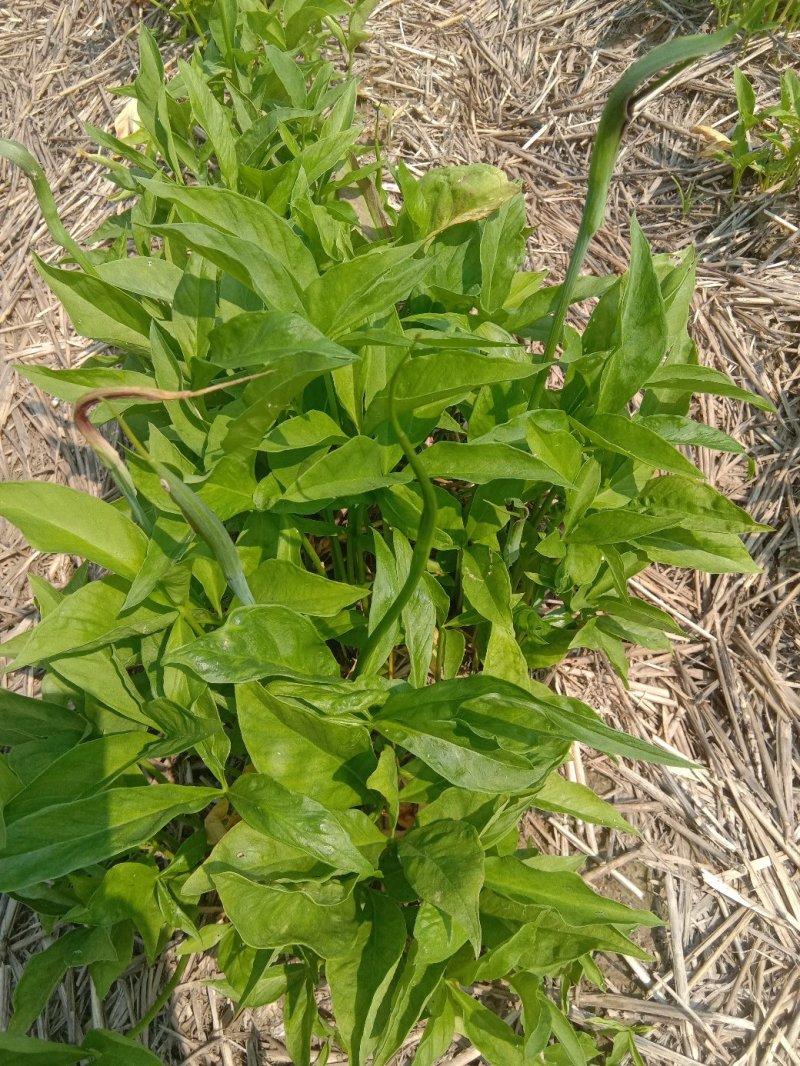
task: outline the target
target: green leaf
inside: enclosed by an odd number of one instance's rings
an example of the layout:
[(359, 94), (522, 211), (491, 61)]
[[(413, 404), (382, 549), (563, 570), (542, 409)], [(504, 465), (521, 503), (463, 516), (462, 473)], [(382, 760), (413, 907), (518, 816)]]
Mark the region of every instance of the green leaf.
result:
[(343, 809), (366, 802), (369, 796), (368, 776), (377, 768), (368, 729), (356, 721), (322, 716), (298, 701), (281, 699), (257, 684), (240, 685), (236, 695), (238, 717), (244, 743), (257, 770), (270, 776), (288, 788), (295, 789), (332, 808)]
[(98, 1066), (161, 1066), (161, 1060), (134, 1039), (108, 1030), (92, 1029), (87, 1033), (82, 1046), (83, 1050), (98, 1054), (91, 1061)]
[(287, 367), (306, 374), (318, 373), (354, 362), (356, 358), (352, 352), (331, 341), (308, 321), (299, 315), (277, 311), (253, 312), (238, 315), (213, 330), (209, 338), (209, 360), (216, 365), (228, 368), (274, 369), (280, 373)]
[(256, 948), (281, 948), (299, 944), (307, 946), (323, 958), (346, 954), (359, 932), (358, 906), (351, 890), (333, 881), (316, 887), (308, 883), (298, 887), (258, 884), (235, 872), (223, 871), (212, 874), (212, 878), (226, 913), (245, 943)]
[(223, 107), (208, 87), (199, 64), (190, 64), (178, 59), (178, 68), (183, 84), (187, 90), (193, 113), (197, 121), (207, 133), (211, 147), (216, 155), (222, 177), (225, 184), (235, 189), (238, 181), (238, 165), (234, 137), (231, 127), (230, 111)]
[(466, 931), (477, 955), (481, 944), (481, 932), (478, 914), (478, 901), (483, 881), (484, 852), (476, 829), (468, 823), (444, 819), (429, 825), (413, 829), (403, 836), (398, 843), (398, 856), (407, 879), (419, 896), (452, 917)]
[(420, 245), (412, 244), (399, 247), (380, 247), (369, 250), (353, 259), (333, 266), (321, 277), (311, 283), (305, 294), (311, 322), (335, 339), (361, 324), (372, 315), (384, 313), (399, 301), (404, 299), (429, 269), (429, 263), (422, 259), (412, 259)]
[(685, 394), (704, 393), (736, 399), (750, 404), (757, 408), (775, 414), (777, 410), (770, 400), (749, 391), (736, 386), (726, 374), (708, 367), (685, 364), (667, 364), (653, 372), (646, 383), (648, 387), (665, 392), (675, 392)]
[(179, 814), (194, 813), (221, 796), (217, 789), (164, 784), (154, 787), (122, 787), (102, 792), (53, 808), (46, 808), (16, 822), (9, 829), (6, 845), (0, 852), (0, 891), (13, 892), (105, 860), (140, 845)]
[(125, 350), (142, 353), (149, 353), (149, 337), (151, 318), (137, 300), (99, 278), (92, 277), (79, 271), (61, 269), (47, 264), (37, 256), (35, 262), (39, 273), (64, 306), (76, 330), (80, 335)]
[(381, 1033), (372, 1066), (385, 1066), (399, 1048), (417, 1021), (428, 1002), (442, 986), (442, 975), (445, 968), (445, 962), (430, 964), (420, 958), (417, 943), (413, 940), (398, 971), (392, 995), (385, 997), (374, 1031)]
[(107, 787), (126, 770), (144, 758), (150, 748), (154, 754), (161, 741), (151, 733), (137, 731), (115, 733), (93, 739), (78, 745), (54, 760), (43, 772), (32, 779), (6, 806), (5, 817), (8, 824), (44, 808), (74, 801)]
[(758, 573), (762, 570), (753, 560), (739, 537), (734, 534), (697, 531), (675, 527), (641, 539), (638, 543), (652, 561), (674, 566), (686, 567), (711, 573)]
[[(534, 766), (523, 756), (504, 750), (496, 743), (486, 742), (479, 745), (470, 734), (458, 729), (453, 706), (439, 709), (430, 699), (431, 687), (413, 691), (413, 697), (392, 695), (373, 722), (373, 728), (414, 755), (450, 783), (473, 791), (491, 793), (532, 788), (544, 777), (545, 771), (542, 767)], [(455, 681), (441, 682), (434, 687), (438, 697), (443, 685), (451, 686), (462, 683), (462, 678)], [(463, 699), (469, 699), (469, 693), (465, 688)]]
[(500, 208), (519, 192), (519, 184), (510, 182), (503, 171), (487, 164), (477, 163), (467, 165), (432, 168), (418, 180), (414, 180), (407, 168), (401, 166), (398, 176), (404, 198), (404, 204), (398, 224), (400, 229), (412, 223), (416, 237), (430, 237), (459, 224), (484, 218)]
[(531, 804), (538, 809), (565, 813), (589, 823), (606, 826), (620, 831), (638, 835), (638, 831), (620, 815), (612, 805), (603, 800), (590, 788), (567, 779), (553, 771), (531, 798)]
[(735, 440), (723, 431), (696, 421), (685, 416), (664, 414), (640, 417), (638, 421), (643, 425), (674, 445), (693, 446), (703, 447), (736, 454), (746, 454), (745, 449)]
[[(469, 394), (486, 384), (524, 379), (538, 372), (538, 367), (527, 359), (523, 361), (489, 356), (469, 351), (452, 351), (444, 350), (428, 355), (419, 355), (405, 362), (398, 371), (394, 387), (394, 409), (399, 416), (433, 404), (444, 405)], [(370, 433), (389, 417), (389, 384), (374, 397), (363, 426)]]
[(448, 992), (462, 1021), (464, 1034), (472, 1043), (490, 1066), (522, 1066), (526, 1060), (523, 1053), (523, 1040), (495, 1014), (460, 988), (449, 986)]
[(315, 981), (309, 967), (305, 966), (291, 971), (283, 1004), (283, 1014), (286, 1046), (292, 1063), (296, 1066), (311, 1066), (311, 1039), (314, 1028), (318, 1023), (318, 1013), (315, 995)]
[(307, 467), (293, 483), (287, 487), (281, 498), (284, 503), (312, 504), (316, 507), (325, 503), (353, 498), (405, 479), (403, 475), (385, 473), (383, 469), (383, 454), (379, 445), (374, 439), (364, 436), (354, 436), (343, 445), (335, 449)]
[(173, 223), (148, 226), (149, 231), (206, 258), (261, 297), (273, 310), (287, 312), (302, 312), (303, 302), (298, 286), (284, 262), (265, 248), (251, 241), (202, 223)]
[(380, 752), (376, 768), (367, 780), (367, 786), (380, 794), (387, 802), (387, 806), (390, 822), (389, 828), (393, 832), (396, 826), (399, 814), (400, 800), (399, 779), (396, 754), (391, 746), (387, 746)]
[(228, 794), (243, 819), (256, 829), (298, 849), (341, 871), (368, 874), (373, 870), (372, 864), (366, 860), (354, 845), (348, 832), (329, 809), (317, 801), (297, 791), (290, 790), (265, 774), (243, 774), (230, 788)]
[(521, 903), (529, 903), (552, 908), (569, 924), (578, 927), (606, 923), (631, 926), (641, 925), (654, 926), (662, 924), (656, 916), (648, 911), (632, 909), (614, 900), (598, 895), (575, 873), (537, 869), (513, 856), (503, 857), (487, 857), (485, 863), (485, 882), (487, 887), (500, 895)]
[(165, 926), (165, 919), (159, 905), (156, 889), (159, 873), (157, 867), (140, 862), (121, 862), (107, 870), (101, 883), (92, 896), (87, 906), (87, 916), (91, 922), (104, 926), (112, 926), (131, 919), (142, 938), (148, 960), (152, 965), (158, 953), (160, 936)]
[(95, 497), (60, 484), (39, 482), (5, 482), (0, 485), (0, 514), (19, 528), (30, 544), (39, 551), (79, 555), (130, 579), (135, 577), (143, 563), (147, 544), (147, 537), (122, 511)]
[(382, 893), (367, 890), (359, 921), (359, 929), (355, 942), (346, 955), (328, 959), (325, 970), (331, 992), (337, 1027), (349, 1062), (356, 1066), (365, 1063), (377, 1040), (372, 1030), (376, 1014), (388, 991), (393, 976), (405, 952), (407, 935), (406, 924), (401, 907)]
[(703, 475), (694, 465), (661, 437), (641, 424), (621, 415), (607, 414), (593, 417), (583, 425), (575, 423), (577, 429), (596, 445), (653, 467), (700, 480)]
[(298, 677), (338, 676), (338, 664), (310, 621), (284, 606), (257, 605), (237, 608), (229, 613), (223, 625), (214, 631), (169, 654), (166, 663), (185, 666), (210, 683), (241, 683), (269, 676)]
[(80, 1048), (70, 1047), (63, 1044), (6, 1033), (0, 1033), (0, 1065), (5, 1066), (42, 1066), (65, 1066), (85, 1060), (86, 1056), (85, 1051)]
[(7, 1033), (21, 1035), (29, 1029), (46, 1006), (51, 995), (69, 968), (84, 966), (102, 960), (106, 961), (116, 959), (117, 953), (105, 929), (77, 928), (59, 937), (50, 946), (34, 955), (29, 960), (15, 989), (12, 1000), (14, 1012), (8, 1026)]
[[(153, 381), (151, 376), (131, 371), (100, 368), (85, 368), (74, 370), (53, 370), (38, 366), (24, 366), (17, 364), (15, 368), (18, 373), (49, 395), (74, 403), (88, 391), (99, 388), (130, 388), (152, 387)], [(95, 424), (101, 424), (115, 418), (120, 411), (124, 411), (131, 404), (123, 400), (114, 401), (113, 408), (107, 404), (101, 403), (91, 412), (91, 421)]]
[(429, 477), (462, 480), (475, 484), (487, 484), (496, 480), (501, 472), (503, 478), (551, 484), (569, 488), (571, 483), (559, 473), (526, 451), (501, 443), (458, 443), (447, 441), (440, 441), (420, 452), (419, 458)]
[(670, 524), (680, 525), (687, 529), (721, 533), (772, 532), (772, 527), (756, 522), (746, 512), (708, 485), (673, 476), (664, 476), (650, 480), (642, 491), (641, 498), (647, 509), (656, 515), (668, 516), (672, 520)]
[(648, 380), (666, 353), (668, 337), (663, 298), (649, 246), (635, 217), (631, 221), (631, 266), (625, 280), (619, 322), (620, 340), (619, 345), (606, 360), (601, 378), (597, 406), (598, 413), (623, 411), (628, 402)]
[(4, 655), (17, 655), (10, 668), (16, 670), (32, 664), (54, 659), (81, 650), (86, 652), (132, 636), (157, 632), (165, 628), (175, 619), (178, 612), (149, 601), (120, 616), (125, 598), (124, 583), (114, 578), (107, 578), (91, 582), (67, 597), (32, 630), (4, 643), (0, 648)]
[(87, 728), (87, 722), (67, 706), (27, 697), (0, 687), (0, 745), (10, 747), (33, 740), (62, 737), (66, 747), (78, 742)]
[(455, 1012), (452, 1001), (443, 989), (436, 996), (430, 1010), (430, 1015), (412, 1061), (412, 1066), (433, 1066), (441, 1060), (452, 1043), (455, 1029)]
[[(145, 297), (171, 305), (184, 273), (180, 268), (168, 260), (149, 256), (129, 256), (99, 264), (97, 270), (100, 277), (110, 285), (125, 292)], [(61, 372), (68, 374), (80, 374), (82, 370)], [(124, 370), (109, 373), (125, 374)], [(95, 372), (101, 374), (105, 371), (100, 370)], [(54, 375), (60, 372), (50, 371)]]
[(507, 898), (485, 889), (481, 901), (481, 912), (487, 924), (493, 920), (501, 922), (504, 927), (517, 931), (475, 961), (470, 961), (459, 969), (458, 976), (462, 983), (502, 980), (514, 971), (525, 970), (535, 974), (550, 975), (560, 971), (568, 964), (591, 952), (608, 951), (648, 961), (652, 958), (615, 927), (607, 923), (576, 927), (564, 921), (549, 905), (541, 906)]
[(247, 578), (257, 604), (272, 604), (289, 607), (300, 614), (312, 617), (332, 618), (357, 601), (370, 594), (367, 588), (348, 584), (313, 574), (285, 559), (268, 559)]
[(613, 545), (636, 540), (643, 536), (654, 533), (675, 524), (675, 517), (670, 515), (664, 516), (645, 514), (630, 508), (617, 508), (594, 512), (580, 520), (575, 527), (565, 538), (570, 545), (603, 546), (609, 544)]
[(564, 1051), (569, 1062), (574, 1066), (587, 1066), (587, 1060), (582, 1046), (577, 1034), (565, 1015), (548, 997), (542, 995), (542, 1001), (549, 1013), (552, 1030)]
[(513, 279), (524, 255), (526, 242), (524, 231), (526, 223), (525, 200), (519, 193), (505, 202), (495, 214), (491, 215), (483, 225), (480, 247), (481, 273), (481, 309), (488, 314), (493, 314), (503, 305), (509, 293)]

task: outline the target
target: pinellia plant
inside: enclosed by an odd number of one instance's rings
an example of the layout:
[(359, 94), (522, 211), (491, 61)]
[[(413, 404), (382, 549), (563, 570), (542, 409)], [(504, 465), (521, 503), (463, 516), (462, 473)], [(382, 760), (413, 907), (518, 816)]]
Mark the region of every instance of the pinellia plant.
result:
[[(613, 92), (600, 125), (583, 225), (566, 283), (547, 287), (543, 273), (523, 271), (527, 218), (520, 188), (491, 166), (436, 168), (418, 179), (399, 165), (400, 208), (383, 195), (380, 146), (368, 143), (355, 120), (357, 85), (326, 58), (332, 35), (352, 53), (365, 8), (346, 4), (216, 0), (202, 26), (206, 43), (167, 80), (154, 38), (142, 30), (140, 74), (122, 92), (136, 100), (141, 129), (123, 141), (93, 129), (125, 209), (105, 220), (83, 249), (62, 228), (41, 170), (23, 147), (4, 141), (0, 150), (28, 172), (65, 262), (36, 264), (80, 333), (114, 349), (74, 370), (19, 369), (53, 395), (75, 403), (75, 422), (108, 466), (121, 494), (113, 504), (53, 483), (0, 485), (0, 510), (40, 551), (74, 553), (85, 560), (65, 589), (31, 578), (41, 621), (2, 647), (12, 670), (37, 670), (41, 700), (0, 691), (0, 793), (4, 812), (0, 888), (36, 910), (58, 938), (30, 962), (14, 993), (12, 1024), (0, 1040), (0, 1062), (148, 1064), (158, 1060), (134, 1040), (197, 953), (214, 952), (222, 977), (216, 985), (243, 1008), (282, 1000), (287, 1048), (295, 1064), (323, 1063), (335, 1043), (355, 1065), (387, 1063), (420, 1021), (425, 1029), (413, 1062), (432, 1064), (460, 1032), (494, 1065), (641, 1061), (627, 1029), (577, 1029), (568, 1018), (570, 988), (583, 979), (603, 985), (596, 952), (646, 957), (630, 933), (657, 918), (596, 894), (579, 876), (580, 859), (541, 854), (520, 839), (519, 822), (529, 808), (567, 813), (620, 832), (632, 831), (611, 805), (558, 773), (576, 741), (617, 757), (681, 765), (671, 752), (611, 729), (583, 702), (556, 695), (530, 675), (580, 647), (601, 650), (624, 679), (626, 642), (667, 650), (677, 626), (667, 614), (629, 594), (628, 580), (653, 562), (719, 572), (755, 570), (739, 535), (764, 528), (709, 486), (690, 456), (701, 446), (741, 454), (738, 442), (691, 417), (693, 395), (706, 392), (770, 406), (701, 363), (686, 328), (695, 275), (692, 251), (654, 256), (634, 220), (630, 268), (622, 277), (578, 277), (586, 245), (602, 220), (608, 182), (634, 93), (662, 70), (722, 46), (730, 33), (672, 42), (636, 63)], [(151, 963), (171, 944), (181, 959), (170, 985), (132, 1034), (93, 1030), (79, 1049), (25, 1036), (68, 966), (87, 966), (101, 998), (139, 952)], [(484, 1004), (477, 991), (495, 984), (521, 1006), (506, 1020)], [(598, 298), (583, 333), (564, 322), (571, 302)], [(121, 426), (124, 445), (117, 453), (100, 433), (109, 422)], [(317, 1006), (323, 984), (333, 1008)]]
[(729, 138), (699, 126), (700, 131), (713, 133), (713, 146), (708, 151), (712, 156), (729, 164), (732, 169), (732, 196), (735, 197), (744, 176), (749, 172), (755, 175), (762, 190), (791, 191), (800, 179), (800, 77), (790, 68), (781, 74), (779, 103), (759, 109), (754, 87), (743, 71), (737, 68), (733, 73), (739, 117)]

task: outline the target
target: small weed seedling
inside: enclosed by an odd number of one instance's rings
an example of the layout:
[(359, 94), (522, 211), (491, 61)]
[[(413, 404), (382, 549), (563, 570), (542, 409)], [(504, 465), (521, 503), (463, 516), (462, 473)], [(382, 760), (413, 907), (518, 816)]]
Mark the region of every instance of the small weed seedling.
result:
[[(568, 814), (621, 833), (634, 831), (610, 804), (559, 773), (576, 741), (617, 758), (686, 765), (676, 754), (610, 728), (591, 708), (530, 678), (579, 647), (601, 651), (624, 680), (627, 643), (665, 651), (679, 628), (668, 614), (631, 594), (628, 581), (653, 562), (717, 573), (755, 571), (740, 535), (765, 529), (708, 484), (694, 458), (701, 447), (743, 455), (736, 440), (696, 419), (693, 396), (707, 392), (769, 409), (769, 403), (702, 364), (686, 327), (695, 278), (692, 250), (654, 256), (634, 219), (630, 267), (622, 276), (580, 277), (585, 248), (603, 220), (606, 193), (633, 96), (656, 75), (726, 44), (729, 32), (674, 41), (636, 63), (613, 91), (601, 122), (579, 241), (564, 285), (548, 286), (542, 273), (523, 270), (528, 223), (521, 189), (491, 166), (437, 168), (417, 179), (401, 164), (395, 174), (403, 204), (395, 210), (383, 194), (380, 152), (356, 124), (357, 84), (328, 61), (332, 46), (352, 56), (369, 4), (223, 0), (188, 6), (205, 42), (167, 80), (155, 38), (143, 29), (139, 75), (120, 92), (134, 99), (141, 128), (124, 139), (91, 129), (124, 205), (80, 248), (61, 225), (40, 166), (20, 145), (0, 141), (0, 151), (28, 173), (64, 261), (36, 265), (81, 334), (112, 348), (73, 371), (19, 368), (32, 382), (75, 406), (75, 422), (113, 474), (120, 496), (113, 504), (55, 483), (1, 484), (0, 510), (37, 549), (85, 559), (65, 589), (31, 577), (41, 621), (2, 646), (12, 670), (37, 670), (40, 700), (0, 690), (0, 889), (35, 910), (53, 939), (18, 980), (0, 1062), (150, 1066), (159, 1060), (134, 1039), (166, 1001), (192, 955), (214, 952), (221, 976), (213, 985), (244, 1009), (282, 1000), (286, 1048), (297, 1066), (322, 1065), (335, 1044), (354, 1066), (387, 1064), (420, 1022), (425, 1026), (413, 1063), (433, 1064), (462, 1033), (492, 1066), (640, 1062), (631, 1029), (572, 1025), (569, 990), (583, 979), (603, 987), (596, 952), (648, 958), (630, 934), (658, 918), (598, 894), (580, 877), (581, 858), (542, 854), (520, 838), (519, 821), (530, 808)], [(132, 1032), (90, 1031), (79, 1049), (26, 1036), (68, 967), (86, 966), (101, 1000), (138, 954), (152, 964), (171, 944), (181, 960), (172, 981)], [(505, 1021), (476, 994), (494, 985), (521, 1006)], [(571, 303), (597, 299), (583, 333), (564, 323)], [(126, 445), (115, 452), (99, 430), (116, 420)], [(323, 984), (333, 1007), (318, 1009)]]

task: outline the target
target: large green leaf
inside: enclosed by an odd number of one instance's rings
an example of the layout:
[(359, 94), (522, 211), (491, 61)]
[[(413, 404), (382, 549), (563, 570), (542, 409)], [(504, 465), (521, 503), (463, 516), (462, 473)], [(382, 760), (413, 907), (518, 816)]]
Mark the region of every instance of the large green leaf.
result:
[(80, 1048), (14, 1034), (0, 1032), (0, 1065), (5, 1066), (55, 1066), (67, 1066), (86, 1060), (86, 1052)]
[(157, 632), (167, 627), (176, 617), (178, 611), (147, 601), (120, 616), (126, 596), (125, 584), (114, 577), (98, 581), (91, 582), (67, 597), (32, 630), (5, 642), (0, 649), (5, 656), (16, 655), (11, 668), (18, 669), (32, 664), (49, 660), (81, 650), (89, 651), (128, 637)]
[(482, 228), (480, 248), (481, 274), (481, 289), (480, 298), (481, 308), (487, 315), (498, 311), (508, 296), (513, 279), (524, 255), (526, 241), (525, 236), (526, 214), (524, 197), (520, 194), (512, 197), (487, 219)]
[(646, 383), (649, 388), (657, 389), (661, 392), (685, 394), (704, 393), (736, 399), (772, 413), (776, 413), (776, 408), (768, 399), (735, 385), (727, 375), (710, 367), (670, 363), (654, 371)]
[(104, 1029), (92, 1029), (87, 1033), (82, 1046), (84, 1053), (89, 1052), (94, 1056), (90, 1061), (97, 1066), (161, 1066), (162, 1061), (134, 1038)]
[(48, 738), (63, 737), (66, 745), (77, 743), (87, 728), (87, 722), (67, 706), (27, 697), (0, 687), (0, 745), (11, 747), (28, 741)]
[(758, 573), (761, 569), (753, 560), (738, 535), (729, 533), (720, 533), (674, 527), (641, 539), (638, 543), (652, 561), (674, 566), (681, 566), (712, 573)]
[(576, 428), (592, 442), (601, 448), (645, 463), (651, 467), (698, 479), (702, 477), (702, 473), (670, 444), (657, 434), (640, 423), (624, 416), (615, 414), (606, 414), (593, 417), (583, 425), (576, 423)]
[(420, 453), (420, 460), (429, 477), (463, 480), (476, 484), (487, 484), (500, 478), (547, 483), (569, 488), (571, 484), (564, 476), (530, 453), (503, 443), (459, 443), (441, 440)]
[(405, 875), (419, 897), (435, 906), (456, 921), (466, 931), (477, 956), (481, 945), (481, 933), (478, 906), (480, 892), (483, 885), (484, 851), (476, 829), (469, 823), (443, 819), (428, 825), (412, 829), (401, 838), (398, 845), (398, 856)]
[(359, 933), (358, 905), (350, 888), (331, 882), (317, 886), (308, 884), (297, 887), (258, 884), (233, 871), (222, 871), (211, 875), (226, 913), (244, 942), (254, 948), (279, 948), (302, 944), (324, 958), (343, 955), (350, 949)]
[(309, 620), (284, 606), (256, 605), (237, 608), (229, 613), (223, 625), (215, 631), (200, 638), (169, 654), (166, 662), (187, 667), (204, 680), (214, 683), (242, 683), (270, 676), (299, 677), (338, 675), (337, 662)]
[[(531, 362), (488, 356), (472, 351), (446, 351), (416, 356), (401, 367), (394, 381), (394, 408), (397, 414), (411, 412), (431, 404), (444, 405), (469, 394), (486, 384), (522, 379), (538, 372), (539, 368)], [(369, 432), (389, 417), (388, 385), (376, 395), (369, 409), (364, 428)]]
[(308, 287), (306, 297), (311, 322), (332, 337), (337, 338), (359, 325), (372, 315), (386, 312), (395, 304), (405, 298), (429, 268), (429, 263), (422, 259), (412, 259), (420, 246), (412, 244), (399, 247), (380, 247), (369, 250), (356, 258), (332, 267)]
[(254, 765), (259, 772), (267, 774), (287, 787), (299, 791), (330, 807), (344, 809), (364, 802), (370, 797), (366, 780), (377, 767), (368, 730), (356, 721), (322, 716), (298, 701), (280, 699), (259, 685), (251, 684), (237, 688), (237, 712), (243, 739)]
[(307, 467), (283, 494), (282, 501), (288, 504), (310, 504), (319, 505), (336, 500), (346, 500), (390, 485), (400, 480), (407, 480), (403, 475), (386, 473), (383, 468), (383, 454), (379, 445), (374, 439), (364, 436), (355, 436), (340, 447), (335, 449)]
[(388, 991), (391, 980), (405, 951), (407, 937), (406, 924), (401, 907), (382, 893), (367, 890), (359, 920), (359, 929), (353, 945), (346, 955), (335, 956), (327, 961), (325, 971), (331, 993), (337, 1025), (349, 1062), (356, 1066), (365, 1063), (376, 1041), (373, 1026), (376, 1014)]
[(613, 805), (601, 799), (591, 788), (569, 780), (553, 771), (531, 799), (531, 804), (538, 809), (565, 813), (589, 823), (607, 826), (620, 831), (638, 835), (636, 830), (617, 811)]
[(635, 217), (631, 224), (631, 266), (625, 280), (619, 320), (620, 344), (607, 358), (602, 374), (596, 411), (614, 413), (624, 410), (627, 403), (648, 380), (653, 371), (659, 366), (667, 350), (668, 336), (663, 297), (648, 244)]
[[(373, 720), (373, 727), (387, 738), (411, 752), (450, 783), (476, 792), (493, 793), (531, 789), (540, 782), (553, 767), (562, 761), (565, 753), (561, 748), (540, 750), (537, 755), (545, 757), (545, 761), (533, 763), (523, 754), (506, 750), (491, 738), (479, 738), (459, 725), (460, 705), (476, 694), (465, 678), (415, 690), (401, 691), (394, 693)], [(490, 685), (496, 680), (498, 685), (504, 684), (500, 680), (486, 677), (479, 680)]]
[(137, 300), (107, 282), (79, 271), (61, 269), (50, 265), (36, 257), (36, 269), (64, 306), (77, 332), (85, 337), (126, 350), (147, 353), (149, 349), (149, 337), (151, 317)]
[(189, 188), (185, 185), (168, 184), (163, 181), (149, 181), (142, 179), (142, 183), (151, 193), (176, 205), (182, 221), (207, 223), (234, 235), (243, 235), (281, 260), (301, 286), (310, 285), (318, 275), (317, 264), (297, 231), (287, 220), (252, 196), (242, 196), (228, 189), (212, 188)]
[(523, 1053), (523, 1040), (510, 1027), (485, 1006), (459, 988), (449, 986), (448, 995), (453, 999), (456, 1010), (461, 1019), (460, 1029), (491, 1066), (522, 1066), (527, 1061)]
[(238, 315), (213, 330), (209, 337), (209, 360), (217, 365), (228, 368), (272, 369), (281, 372), (285, 366), (303, 374), (317, 373), (353, 362), (356, 357), (347, 349), (331, 341), (313, 325), (300, 315), (278, 311), (253, 312)]
[(537, 868), (512, 856), (502, 857), (487, 857), (485, 864), (485, 884), (493, 891), (512, 900), (552, 908), (569, 924), (578, 927), (605, 923), (631, 926), (642, 925), (653, 926), (663, 924), (650, 911), (636, 910), (594, 892), (579, 875), (565, 871), (555, 871)]
[(221, 796), (217, 789), (166, 784), (153, 787), (122, 787), (102, 792), (53, 808), (46, 808), (16, 822), (9, 827), (6, 845), (0, 852), (0, 891), (13, 892), (97, 863), (136, 847), (146, 841), (177, 815), (196, 812)]
[(73, 801), (107, 787), (128, 768), (135, 765), (151, 749), (155, 750), (161, 743), (159, 738), (150, 733), (138, 731), (115, 733), (93, 739), (78, 745), (58, 758), (14, 797), (6, 807), (4, 814), (8, 824), (46, 807)]
[(275, 311), (298, 312), (303, 311), (303, 301), (299, 289), (285, 263), (267, 249), (251, 241), (202, 223), (170, 223), (150, 226), (151, 231), (180, 247), (188, 249), (208, 259), (259, 296)]
[(669, 524), (681, 525), (688, 529), (719, 533), (770, 532), (772, 527), (757, 522), (743, 510), (710, 486), (675, 476), (665, 476), (652, 479), (642, 490), (641, 497), (647, 509), (654, 514), (667, 516), (672, 520)]
[(34, 955), (28, 962), (13, 995), (14, 1012), (8, 1027), (8, 1033), (22, 1035), (28, 1030), (45, 1007), (52, 993), (70, 967), (85, 966), (101, 961), (111, 961), (117, 959), (117, 953), (107, 931), (101, 928), (77, 928), (61, 936), (48, 947)]
[(147, 543), (147, 537), (123, 512), (96, 497), (59, 484), (39, 482), (5, 482), (0, 485), (0, 514), (20, 529), (30, 545), (40, 551), (79, 555), (132, 580), (143, 564)]
[(285, 559), (268, 559), (247, 578), (256, 603), (278, 605), (289, 607), (303, 616), (332, 618), (370, 592), (367, 588), (351, 585), (313, 574)]
[(301, 850), (340, 871), (368, 874), (374, 869), (355, 846), (348, 832), (329, 809), (319, 802), (299, 791), (291, 790), (264, 774), (243, 774), (229, 790), (231, 800), (245, 821), (258, 830)]

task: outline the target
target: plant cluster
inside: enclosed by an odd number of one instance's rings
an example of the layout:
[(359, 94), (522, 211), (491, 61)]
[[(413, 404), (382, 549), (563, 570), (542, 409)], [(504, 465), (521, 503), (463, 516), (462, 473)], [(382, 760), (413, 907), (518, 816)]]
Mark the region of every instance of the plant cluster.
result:
[(732, 196), (735, 197), (745, 173), (753, 172), (762, 191), (773, 190), (784, 192), (794, 189), (800, 179), (800, 77), (790, 68), (781, 74), (779, 103), (759, 109), (754, 87), (742, 70), (737, 68), (733, 74), (739, 118), (729, 138), (716, 133), (710, 154), (732, 166)]
[(800, 26), (800, 0), (713, 0), (719, 26), (734, 24), (749, 32), (758, 32), (773, 31), (792, 32)]
[[(421, 1019), (426, 1024), (414, 1063), (433, 1064), (460, 1032), (494, 1065), (639, 1061), (632, 1032), (603, 1023), (580, 1030), (568, 1019), (569, 989), (583, 979), (603, 986), (597, 951), (647, 958), (630, 933), (658, 919), (598, 894), (580, 877), (581, 858), (541, 854), (520, 839), (519, 821), (529, 808), (566, 813), (622, 833), (631, 829), (609, 803), (558, 774), (576, 741), (618, 757), (681, 765), (678, 755), (612, 729), (582, 701), (557, 695), (530, 676), (580, 647), (601, 651), (624, 679), (628, 642), (666, 651), (678, 628), (668, 614), (629, 593), (629, 580), (653, 562), (723, 573), (755, 570), (740, 535), (765, 528), (713, 489), (690, 457), (698, 447), (742, 454), (737, 441), (692, 417), (692, 396), (704, 392), (770, 406), (702, 363), (686, 328), (694, 285), (693, 252), (655, 256), (634, 220), (628, 272), (557, 287), (523, 267), (528, 233), (522, 190), (492, 166), (441, 167), (417, 178), (401, 164), (394, 172), (402, 203), (385, 193), (381, 153), (356, 122), (357, 85), (328, 59), (332, 34), (351, 56), (367, 8), (337, 0), (220, 0), (196, 11), (206, 42), (167, 79), (154, 36), (142, 30), (140, 73), (122, 92), (136, 101), (141, 129), (123, 140), (92, 129), (122, 203), (81, 249), (61, 226), (41, 169), (20, 146), (0, 141), (0, 151), (27, 170), (65, 262), (36, 264), (79, 332), (114, 349), (70, 371), (20, 367), (29, 380), (76, 406), (76, 422), (111, 470), (121, 494), (113, 503), (44, 482), (0, 485), (0, 510), (40, 551), (76, 554), (85, 560), (65, 589), (31, 577), (41, 621), (2, 647), (12, 670), (37, 670), (41, 700), (0, 690), (1, 889), (36, 910), (57, 939), (31, 960), (15, 991), (9, 1032), (0, 1037), (0, 1062), (155, 1063), (132, 1036), (92, 1030), (81, 1049), (42, 1043), (25, 1036), (67, 968), (86, 965), (101, 999), (140, 951), (151, 964), (177, 938), (179, 956), (215, 951), (221, 991), (245, 1008), (282, 1000), (287, 1048), (295, 1064), (323, 1063), (335, 1042), (354, 1065), (387, 1063)], [(475, 991), (499, 983), (522, 1005), (512, 1025), (480, 1001)], [(584, 330), (560, 324), (568, 303), (597, 298)], [(120, 453), (100, 433), (111, 423), (124, 429)], [(716, 45), (709, 37), (686, 47), (695, 55)], [(324, 982), (333, 1008), (318, 1006)]]

